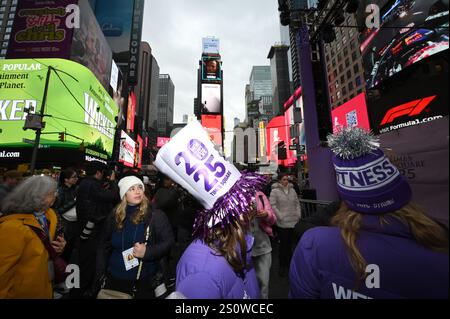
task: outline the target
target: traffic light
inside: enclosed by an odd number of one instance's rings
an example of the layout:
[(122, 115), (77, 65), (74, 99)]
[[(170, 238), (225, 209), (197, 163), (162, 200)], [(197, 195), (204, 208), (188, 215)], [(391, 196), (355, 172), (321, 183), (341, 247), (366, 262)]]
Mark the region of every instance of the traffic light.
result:
[(64, 132), (60, 132), (59, 135), (59, 136), (58, 140), (62, 142), (66, 141), (65, 140), (65, 133)]

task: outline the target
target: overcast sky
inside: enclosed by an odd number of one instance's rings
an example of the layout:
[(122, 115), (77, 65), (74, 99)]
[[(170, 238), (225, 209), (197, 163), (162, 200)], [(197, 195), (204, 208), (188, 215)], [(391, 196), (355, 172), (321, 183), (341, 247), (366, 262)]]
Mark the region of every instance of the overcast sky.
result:
[[(214, 36), (220, 39), (220, 53), (222, 57), (224, 77), (224, 115), (226, 119), (226, 130), (232, 130), (234, 117), (238, 117), (242, 122), (245, 118), (245, 86), (248, 82), (252, 66), (257, 65), (269, 65), (270, 61), (267, 58), (271, 45), (280, 41), (280, 28), (277, 8), (278, 2), (274, 0), (147, 0), (145, 6), (142, 40), (148, 42), (152, 49), (152, 53), (158, 61), (161, 73), (169, 73), (175, 85), (175, 108), (174, 123), (181, 123), (183, 114), (193, 115), (193, 100), (197, 94), (197, 70), (202, 51), (202, 37)], [(230, 143), (230, 136), (227, 137), (226, 145)]]

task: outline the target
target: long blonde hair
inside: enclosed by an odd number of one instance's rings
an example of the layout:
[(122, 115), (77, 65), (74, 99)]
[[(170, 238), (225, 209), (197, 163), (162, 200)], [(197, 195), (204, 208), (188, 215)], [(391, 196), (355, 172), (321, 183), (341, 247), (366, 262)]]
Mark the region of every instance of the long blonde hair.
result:
[[(380, 224), (389, 224), (388, 217), (392, 217), (397, 219), (407, 226), (418, 243), (429, 249), (438, 252), (448, 253), (448, 233), (444, 228), (430, 218), (416, 205), (411, 202), (395, 212), (384, 214), (379, 216)], [(343, 201), (340, 208), (337, 213), (332, 219), (332, 225), (339, 227), (348, 252), (350, 263), (356, 274), (358, 283), (366, 277), (366, 269), (367, 263), (356, 244), (357, 237), (362, 224), (363, 215), (359, 213), (350, 210)]]
[[(117, 230), (121, 231), (122, 230), (124, 226), (124, 222), (126, 215), (126, 209), (128, 202), (127, 204), (126, 196), (124, 196), (122, 200), (115, 210), (115, 218)], [(145, 195), (144, 197), (143, 195), (143, 199), (135, 213), (133, 215), (131, 219), (132, 223), (136, 225), (142, 222), (146, 216), (148, 209), (149, 202)]]

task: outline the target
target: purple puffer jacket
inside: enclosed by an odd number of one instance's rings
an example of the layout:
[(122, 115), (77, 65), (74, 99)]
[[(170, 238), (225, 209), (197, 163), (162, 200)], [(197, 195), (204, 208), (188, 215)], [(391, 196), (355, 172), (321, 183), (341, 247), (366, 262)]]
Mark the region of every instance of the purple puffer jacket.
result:
[[(260, 299), (260, 292), (254, 268), (252, 267), (246, 273), (244, 279), (240, 278), (233, 270), (224, 257), (218, 255), (200, 240), (195, 240), (188, 247), (181, 258), (177, 266), (176, 285), (176, 290), (188, 298), (197, 299)], [(251, 248), (253, 244), (253, 237), (247, 235), (247, 247), (250, 247), (247, 256), (247, 264), (251, 265)]]
[(308, 230), (303, 236), (297, 247), (291, 262), (290, 271), (290, 287), (289, 298), (351, 299), (362, 298), (389, 299), (394, 298), (449, 298), (449, 254), (435, 252), (422, 246), (415, 241), (408, 227), (393, 218), (389, 219), (389, 225), (379, 226), (378, 217), (365, 215), (363, 221), (363, 225), (356, 243), (368, 265), (366, 269), (368, 276), (362, 282), (357, 292), (352, 291), (356, 286), (355, 274), (350, 265), (345, 245), (337, 227), (319, 227)]

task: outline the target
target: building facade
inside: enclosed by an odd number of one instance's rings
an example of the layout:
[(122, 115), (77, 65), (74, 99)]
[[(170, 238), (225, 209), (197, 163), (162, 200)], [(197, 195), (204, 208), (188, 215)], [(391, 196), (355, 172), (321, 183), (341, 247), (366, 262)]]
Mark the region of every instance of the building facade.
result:
[(270, 59), (270, 67), (272, 83), (273, 109), (273, 115), (283, 114), (283, 107), (284, 103), (288, 100), (291, 94), (291, 86), (290, 82), (289, 77), (288, 54), (289, 46), (283, 44), (279, 44), (271, 47), (268, 55), (268, 59)]
[(11, 34), (14, 18), (17, 6), (18, 0), (0, 0), (0, 59), (4, 59), (6, 55), (8, 45)]
[(174, 97), (175, 87), (169, 74), (159, 74), (159, 95), (157, 117), (157, 130), (158, 136), (162, 136), (164, 137), (169, 136), (172, 126), (173, 128), (174, 106)]

